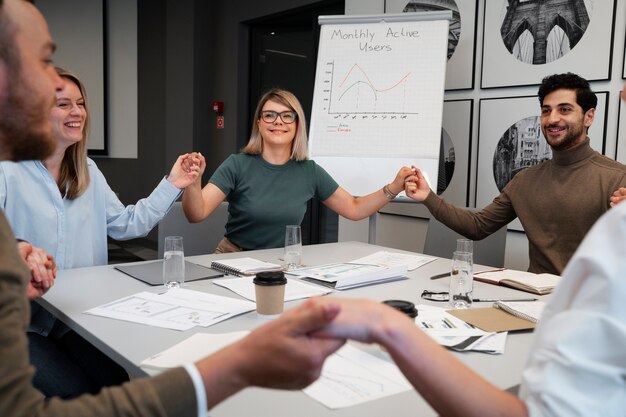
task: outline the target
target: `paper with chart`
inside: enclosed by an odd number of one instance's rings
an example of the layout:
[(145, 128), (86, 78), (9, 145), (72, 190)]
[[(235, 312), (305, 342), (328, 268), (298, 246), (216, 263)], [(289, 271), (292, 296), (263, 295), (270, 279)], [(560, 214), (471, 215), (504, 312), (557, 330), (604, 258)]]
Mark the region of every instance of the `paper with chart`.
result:
[(445, 308), (437, 307), (429, 305), (421, 304), (416, 306), (418, 311), (418, 315), (415, 319), (415, 324), (438, 343), (451, 349), (462, 351), (468, 350), (499, 354), (504, 352), (506, 337), (506, 333), (490, 333), (477, 328), (446, 312)]
[(437, 259), (437, 257), (420, 254), (414, 254), (394, 252), (384, 251), (379, 251), (370, 255), (350, 261), (353, 263), (370, 264), (385, 266), (390, 266), (406, 265), (408, 270), (412, 271)]
[(437, 180), (447, 53), (448, 20), (433, 21), (386, 22), (358, 24), (325, 24), (321, 28), (309, 144), (311, 157), (322, 166), (346, 189), (353, 195), (365, 195), (373, 192), (373, 181), (391, 181), (400, 167), (415, 164), (426, 174), (431, 184), (436, 184)]
[(148, 292), (141, 292), (88, 310), (84, 313), (159, 327), (183, 331), (196, 326), (206, 327), (240, 314), (256, 309), (256, 303), (190, 290), (174, 288), (163, 294), (156, 294)]
[(350, 406), (410, 390), (413, 388), (395, 364), (386, 361), (366, 352), (360, 350), (350, 345), (346, 345), (327, 359), (323, 367), (321, 376), (317, 381), (302, 391), (331, 409), (336, 409)]

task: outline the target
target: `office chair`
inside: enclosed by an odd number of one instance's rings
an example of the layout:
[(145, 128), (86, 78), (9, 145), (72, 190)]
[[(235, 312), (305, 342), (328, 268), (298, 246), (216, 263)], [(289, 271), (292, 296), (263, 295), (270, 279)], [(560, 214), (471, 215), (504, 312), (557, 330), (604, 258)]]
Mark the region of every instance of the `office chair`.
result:
[(186, 218), (183, 211), (181, 202), (175, 202), (171, 209), (158, 225), (158, 255), (159, 259), (163, 259), (164, 243), (165, 236), (183, 236), (183, 240), (185, 256), (188, 256), (213, 253), (218, 244), (223, 237), (225, 232), (225, 226), (228, 216), (228, 202), (222, 202), (208, 218), (199, 223), (189, 223)]
[[(473, 248), (473, 263), (487, 266), (500, 267), (504, 266), (505, 251), (507, 232), (507, 227), (502, 227), (491, 235), (479, 241), (474, 241)], [(456, 239), (464, 237), (433, 218), (430, 218), (426, 235), (424, 249), (424, 254), (447, 258), (451, 258), (453, 253), (456, 249)]]

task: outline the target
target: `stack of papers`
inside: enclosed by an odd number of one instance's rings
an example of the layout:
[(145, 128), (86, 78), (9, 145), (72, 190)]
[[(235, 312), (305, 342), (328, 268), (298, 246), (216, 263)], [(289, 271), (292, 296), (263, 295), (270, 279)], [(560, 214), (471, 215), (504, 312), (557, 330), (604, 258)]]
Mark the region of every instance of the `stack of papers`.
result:
[(285, 271), (286, 273), (300, 277), (303, 280), (335, 289), (341, 290), (359, 287), (369, 285), (406, 279), (407, 265), (401, 265), (389, 267), (372, 264), (366, 264), (349, 262), (347, 263), (336, 263), (301, 269)]
[(506, 337), (506, 333), (499, 334), (492, 332), (487, 332), (473, 326), (449, 313), (443, 308), (427, 305), (417, 305), (418, 315), (415, 319), (416, 325), (432, 338), (439, 344), (454, 350), (463, 351), (477, 351), (486, 353), (499, 354), (504, 352)]
[[(296, 279), (288, 279), (285, 291), (285, 301), (290, 301), (324, 295), (332, 292), (332, 289), (309, 284), (300, 281)], [(256, 301), (255, 286), (251, 277), (244, 277), (240, 278), (226, 278), (214, 280), (213, 283), (228, 289), (245, 298), (252, 301)]]
[(351, 263), (371, 264), (390, 267), (406, 265), (408, 270), (412, 271), (437, 259), (436, 257), (420, 254), (413, 254), (383, 251), (379, 251), (367, 256), (351, 261)]

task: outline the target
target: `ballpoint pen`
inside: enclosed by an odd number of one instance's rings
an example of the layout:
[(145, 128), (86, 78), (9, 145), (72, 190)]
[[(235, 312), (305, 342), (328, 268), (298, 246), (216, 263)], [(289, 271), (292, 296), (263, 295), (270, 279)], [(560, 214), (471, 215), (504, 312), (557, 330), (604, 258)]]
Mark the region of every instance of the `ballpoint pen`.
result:
[(484, 299), (476, 298), (471, 300), (474, 302), (495, 302), (499, 301), (508, 302), (535, 301), (539, 300), (536, 298), (524, 298), (512, 299), (514, 298), (508, 299), (504, 299), (494, 298)]

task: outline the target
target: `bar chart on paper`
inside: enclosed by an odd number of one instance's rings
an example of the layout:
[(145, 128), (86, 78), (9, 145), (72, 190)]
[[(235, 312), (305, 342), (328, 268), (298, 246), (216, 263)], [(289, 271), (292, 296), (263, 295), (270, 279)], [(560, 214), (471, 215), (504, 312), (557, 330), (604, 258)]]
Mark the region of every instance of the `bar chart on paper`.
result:
[(402, 165), (418, 164), (432, 180), (436, 182), (441, 133), (448, 22), (438, 21), (383, 22), (358, 24), (346, 23), (321, 27), (309, 146), (311, 157), (322, 166), (345, 188), (355, 196), (371, 192), (374, 179), (378, 188), (381, 176), (392, 178)]

